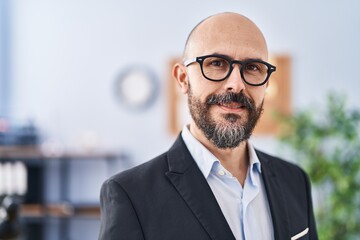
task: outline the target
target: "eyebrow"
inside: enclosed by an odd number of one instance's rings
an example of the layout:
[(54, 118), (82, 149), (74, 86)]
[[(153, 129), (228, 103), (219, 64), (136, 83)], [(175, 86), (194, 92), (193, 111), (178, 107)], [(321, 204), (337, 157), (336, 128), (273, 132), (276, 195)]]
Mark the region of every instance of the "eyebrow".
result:
[(258, 61), (266, 61), (259, 58), (247, 58), (240, 60), (235, 59), (231, 57), (228, 55), (222, 54), (217, 52), (213, 52), (213, 53), (207, 55), (213, 55), (225, 58), (226, 59), (233, 61), (247, 61), (251, 60)]

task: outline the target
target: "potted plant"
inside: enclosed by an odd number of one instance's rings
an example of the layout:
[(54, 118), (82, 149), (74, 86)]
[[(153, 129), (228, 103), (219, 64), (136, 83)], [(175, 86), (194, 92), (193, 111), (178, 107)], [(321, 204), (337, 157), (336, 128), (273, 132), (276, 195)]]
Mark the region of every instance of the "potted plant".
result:
[(346, 106), (345, 97), (337, 94), (329, 94), (325, 111), (305, 110), (297, 112), (292, 116), (282, 117), (285, 126), (280, 137), (281, 143), (287, 146), (295, 160), (303, 167), (309, 175), (313, 185), (315, 211), (319, 238), (324, 240), (331, 239), (338, 239), (345, 240), (360, 239), (360, 127), (360, 114), (359, 110), (349, 110)]

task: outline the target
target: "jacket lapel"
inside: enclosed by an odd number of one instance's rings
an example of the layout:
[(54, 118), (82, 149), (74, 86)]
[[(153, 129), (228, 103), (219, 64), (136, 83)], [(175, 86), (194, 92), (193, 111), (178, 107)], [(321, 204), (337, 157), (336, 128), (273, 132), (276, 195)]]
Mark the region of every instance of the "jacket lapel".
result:
[(207, 182), (200, 170), (193, 159), (180, 135), (168, 153), (169, 172), (166, 173), (167, 176), (189, 207), (200, 223), (209, 235), (211, 239), (226, 239), (228, 240), (235, 239), (229, 226)]
[(284, 194), (282, 190), (281, 183), (276, 175), (276, 169), (273, 169), (271, 162), (270, 156), (266, 155), (260, 151), (256, 151), (262, 167), (262, 174), (264, 181), (270, 209), (272, 217), (275, 239), (290, 239), (289, 226), (288, 216), (288, 212), (286, 207), (287, 205), (284, 199)]

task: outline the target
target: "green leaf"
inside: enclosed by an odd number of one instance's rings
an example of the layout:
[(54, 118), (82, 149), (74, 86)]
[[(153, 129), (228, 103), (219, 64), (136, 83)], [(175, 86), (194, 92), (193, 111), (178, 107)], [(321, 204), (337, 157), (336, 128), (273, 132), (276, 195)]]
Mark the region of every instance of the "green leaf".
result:
[(316, 216), (319, 235), (320, 239), (360, 239), (360, 133), (360, 112), (358, 109), (350, 110), (346, 107), (346, 96), (333, 93), (330, 93), (327, 98), (327, 103), (325, 111), (315, 110), (304, 110), (296, 112), (293, 116), (283, 116), (279, 115), (278, 119), (282, 122), (284, 131), (279, 137), (282, 144), (291, 150), (296, 160), (304, 167), (316, 189), (325, 189), (327, 196), (322, 196), (323, 202), (320, 203), (316, 210)]

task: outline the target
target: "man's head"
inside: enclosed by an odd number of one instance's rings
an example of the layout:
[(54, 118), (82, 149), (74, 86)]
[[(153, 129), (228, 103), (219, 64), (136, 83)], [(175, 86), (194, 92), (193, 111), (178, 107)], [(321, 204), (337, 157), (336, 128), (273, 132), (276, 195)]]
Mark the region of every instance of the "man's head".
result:
[[(207, 139), (219, 148), (235, 148), (243, 141), (249, 138), (261, 114), (266, 89), (268, 84), (267, 79), (274, 67), (266, 63), (268, 54), (266, 42), (261, 32), (253, 22), (244, 16), (234, 13), (222, 13), (210, 17), (199, 23), (191, 32), (187, 40), (184, 52), (184, 64), (175, 64), (173, 74), (177, 80), (183, 92), (188, 95), (188, 102), (193, 121), (190, 126), (198, 128)], [(215, 55), (215, 57), (205, 57), (209, 55)], [(232, 62), (236, 60), (241, 62)]]

